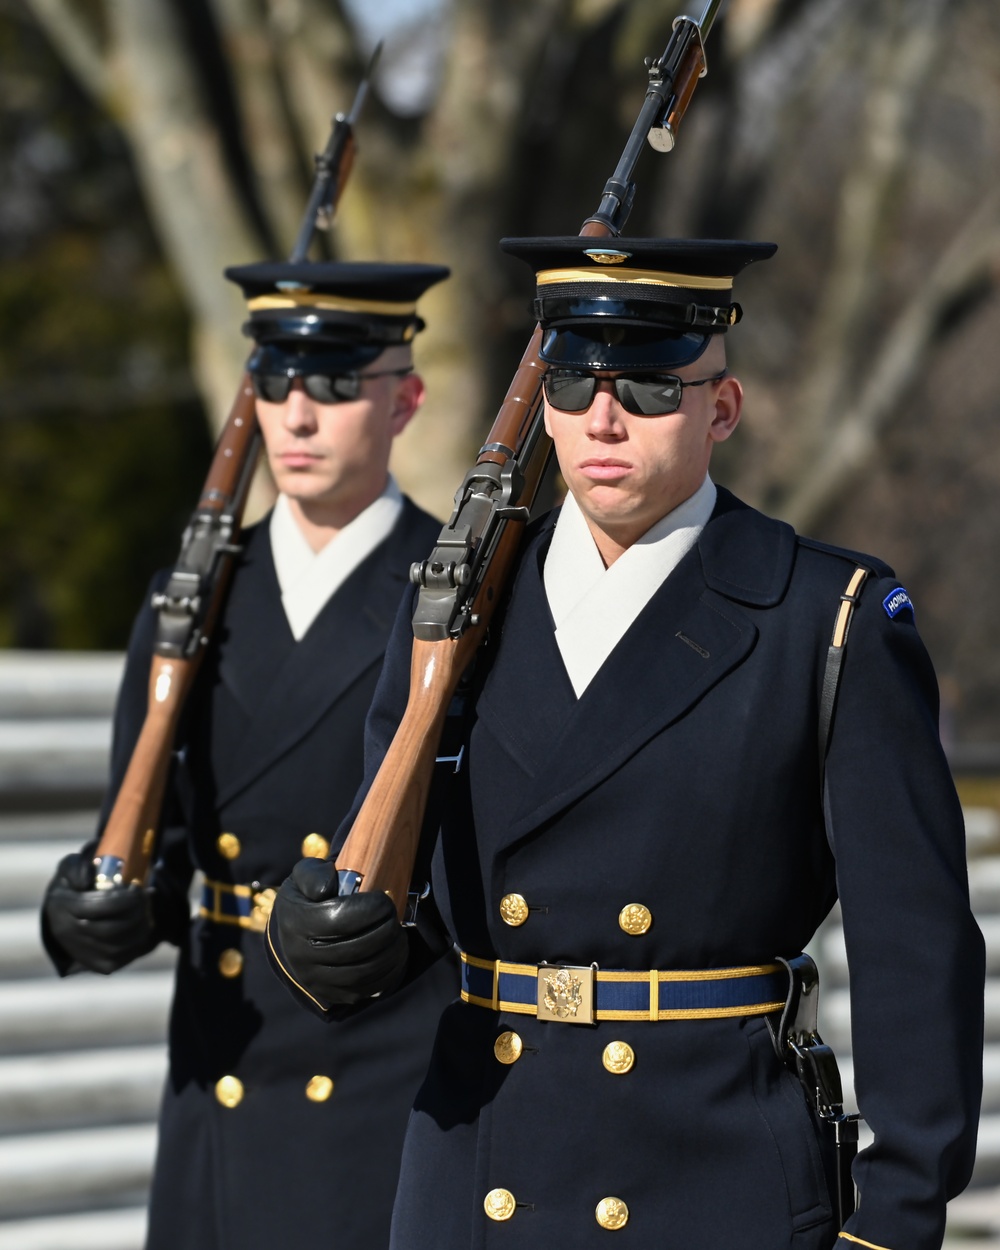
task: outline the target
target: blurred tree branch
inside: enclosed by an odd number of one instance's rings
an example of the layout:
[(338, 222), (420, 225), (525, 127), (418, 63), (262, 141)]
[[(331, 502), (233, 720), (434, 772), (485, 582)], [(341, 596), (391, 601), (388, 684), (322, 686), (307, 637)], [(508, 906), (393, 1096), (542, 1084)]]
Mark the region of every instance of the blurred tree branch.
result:
[(882, 341), (857, 400), (845, 403), (845, 413), (838, 422), (827, 425), (822, 445), (800, 471), (798, 479), (782, 506), (782, 515), (799, 530), (808, 533), (878, 455), (881, 436), (892, 419), (902, 416), (907, 392), (930, 355), (947, 313), (963, 302), (973, 303), (985, 283), (995, 287), (1000, 266), (1000, 195), (992, 193), (950, 243)]
[(85, 91), (95, 100), (109, 107), (111, 94), (108, 67), (97, 33), (78, 11), (72, 0), (24, 0), (40, 26), (44, 29), (53, 45)]

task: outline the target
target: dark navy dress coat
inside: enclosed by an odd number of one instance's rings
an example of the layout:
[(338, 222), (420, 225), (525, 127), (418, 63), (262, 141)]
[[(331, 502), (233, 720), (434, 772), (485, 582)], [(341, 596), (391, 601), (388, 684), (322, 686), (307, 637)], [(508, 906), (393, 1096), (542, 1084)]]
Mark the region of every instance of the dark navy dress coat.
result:
[[(414, 1094), (423, 1078), (440, 1010), (458, 993), (453, 961), (437, 962), (400, 994), (329, 1027), (301, 1012), (267, 968), (261, 931), (201, 918), (184, 925), (170, 1028), (170, 1069), (163, 1102), (150, 1215), (149, 1250), (319, 1250), (374, 1250), (386, 1246), (404, 1129)], [(333, 595), (303, 638), (295, 642), (284, 615), (266, 523), (248, 530), (219, 629), (186, 710), (182, 757), (173, 791), (174, 818), (164, 835), (158, 879), (167, 889), (185, 886), (195, 868), (215, 882), (251, 886), (255, 895), (278, 885), (304, 853), (303, 843), (312, 833), (330, 842), (360, 783), (363, 769), (363, 726), (410, 563), (430, 551), (441, 525), (408, 501), (394, 530)], [(153, 620), (146, 611), (135, 625), (116, 722), (114, 768), (120, 777), (144, 714)], [(234, 1106), (219, 1102), (216, 1083), (235, 1076), (219, 1090)]]
[[(975, 1146), (981, 1081), (983, 946), (968, 904), (962, 816), (938, 739), (936, 682), (909, 609), (889, 615), (898, 581), (874, 560), (849, 635), (825, 780), (818, 759), (817, 722), (825, 661), (837, 608), (856, 563), (854, 555), (809, 543), (720, 490), (716, 510), (697, 543), (648, 603), (580, 699), (575, 698), (555, 641), (541, 575), (552, 519), (530, 532), (508, 606), (480, 667), (461, 795), (448, 807), (434, 857), (433, 887), (449, 936), (478, 959), (636, 970), (701, 970), (761, 965), (802, 951), (837, 897), (841, 898), (851, 977), (856, 1091), (875, 1142), (854, 1165), (861, 1205), (841, 1234), (832, 1214), (829, 1146), (795, 1079), (776, 1058), (764, 1017), (561, 1024), (457, 1001), (445, 1010), (430, 1069), (408, 1128), (393, 1226), (393, 1250), (536, 1250), (632, 1247), (686, 1250), (817, 1250), (834, 1245), (936, 1250), (942, 1238), (945, 1200), (968, 1182)], [(410, 613), (401, 610), (369, 721), (366, 771), (372, 776), (406, 701)], [(652, 922), (641, 932), (626, 932), (618, 917), (630, 903), (646, 907)], [(629, 1070), (603, 1063), (612, 1042), (632, 1048)], [(521, 895), (528, 916), (511, 926), (501, 900)], [(625, 1205), (615, 1220), (598, 1223), (598, 1206), (609, 1197)], [(522, 1049), (512, 1063), (509, 1038), (499, 1060), (494, 1045), (504, 1033), (517, 1033)], [(517, 1204), (494, 1203), (490, 1219), (487, 1196), (501, 1189)]]

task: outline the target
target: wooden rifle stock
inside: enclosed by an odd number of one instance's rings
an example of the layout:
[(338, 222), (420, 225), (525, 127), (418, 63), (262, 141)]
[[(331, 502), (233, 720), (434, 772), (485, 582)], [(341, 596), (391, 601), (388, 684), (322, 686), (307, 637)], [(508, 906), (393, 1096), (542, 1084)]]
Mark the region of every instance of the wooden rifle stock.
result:
[[(181, 714), (223, 601), (236, 551), (232, 541), (238, 532), (248, 487), (261, 445), (249, 375), (244, 373), (235, 401), (219, 438), (199, 501), (182, 543), (181, 565), (192, 535), (196, 540), (206, 533), (223, 537), (209, 557), (219, 564), (212, 570), (211, 599), (207, 605), (158, 602), (161, 618), (173, 608), (188, 613), (185, 643), (179, 643), (162, 628), (158, 629), (150, 671), (146, 715), (111, 812), (95, 852), (98, 888), (145, 882), (154, 849), (174, 742)], [(194, 586), (196, 596), (203, 588)]]
[[(355, 875), (356, 889), (387, 891), (403, 920), (440, 736), (451, 699), (484, 634), (505, 586), (551, 450), (542, 415), (542, 377), (547, 366), (540, 358), (541, 330), (537, 325), (476, 464), (456, 495), (456, 508), (429, 560), (420, 567), (424, 587), (448, 574), (457, 590), (465, 576), (474, 584), (471, 599), (448, 618), (421, 619), (419, 604), (415, 615), (409, 698), (404, 715), (336, 861), (338, 869)], [(617, 236), (630, 208), (634, 166), (647, 140), (659, 148), (651, 132), (675, 130), (705, 69), (704, 42), (722, 0), (709, 0), (700, 22), (679, 18), (664, 55), (650, 67), (650, 89), (626, 148), (596, 214), (584, 223), (580, 236), (597, 239)], [(459, 558), (454, 553), (466, 534), (491, 506), (494, 514)], [(506, 477), (508, 494), (497, 508), (485, 492), (498, 493)], [(468, 511), (473, 526), (460, 524)], [(492, 466), (493, 480), (480, 476)], [(476, 569), (485, 570), (475, 585)]]
[[(435, 641), (415, 638), (412, 651), (409, 695), (403, 718), (337, 859), (337, 865), (360, 874), (362, 891), (381, 889), (390, 895), (403, 920), (441, 733), (452, 696), (481, 643), (512, 566), (522, 536), (523, 524), (505, 525), (497, 540), (485, 577), (472, 604), (470, 626), (457, 636)], [(541, 419), (541, 374), (545, 367), (537, 358), (542, 333), (536, 328), (485, 445), (523, 446), (529, 428)], [(543, 444), (525, 467), (524, 499), (534, 500), (551, 448)], [(484, 449), (477, 464), (497, 464), (505, 459), (502, 453)]]

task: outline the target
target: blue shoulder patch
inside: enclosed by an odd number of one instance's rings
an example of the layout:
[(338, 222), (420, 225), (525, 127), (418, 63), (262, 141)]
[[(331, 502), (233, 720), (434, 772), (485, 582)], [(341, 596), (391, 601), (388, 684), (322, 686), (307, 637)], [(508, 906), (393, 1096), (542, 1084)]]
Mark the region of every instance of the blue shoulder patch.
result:
[(914, 608), (911, 600), (905, 589), (897, 586), (883, 601), (883, 607), (890, 618), (895, 618), (901, 611), (908, 610), (914, 615)]

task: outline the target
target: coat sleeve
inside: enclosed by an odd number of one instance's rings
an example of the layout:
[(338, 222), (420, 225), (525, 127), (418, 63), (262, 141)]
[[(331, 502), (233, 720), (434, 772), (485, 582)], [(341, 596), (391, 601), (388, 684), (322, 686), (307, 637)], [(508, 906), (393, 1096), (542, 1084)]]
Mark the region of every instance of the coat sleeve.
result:
[[(152, 580), (143, 608), (134, 622), (128, 645), (125, 668), (114, 711), (109, 783), (102, 805), (95, 835), (81, 850), (85, 854), (92, 853), (109, 818), (146, 715), (148, 683), (155, 629), (155, 615), (149, 604), (152, 593), (165, 584), (167, 574), (159, 573)], [(187, 895), (194, 869), (188, 851), (187, 834), (173, 785), (168, 782), (156, 858), (150, 873), (150, 903), (158, 938), (179, 945), (186, 939), (189, 917)], [(64, 976), (80, 970), (54, 938), (42, 912), (42, 938), (44, 946), (58, 973)]]
[(854, 1164), (860, 1202), (837, 1243), (898, 1250), (939, 1250), (944, 1233), (945, 1203), (968, 1183), (974, 1160), (982, 1082), (984, 945), (969, 905), (963, 817), (937, 731), (938, 693), (933, 670), (908, 607), (890, 616), (899, 581), (883, 576), (866, 585), (849, 633), (825, 780), (826, 825), (835, 857), (849, 967), (855, 1082), (859, 1107), (875, 1138)]

